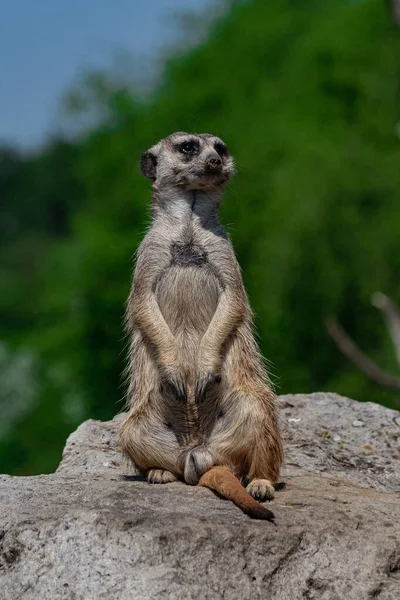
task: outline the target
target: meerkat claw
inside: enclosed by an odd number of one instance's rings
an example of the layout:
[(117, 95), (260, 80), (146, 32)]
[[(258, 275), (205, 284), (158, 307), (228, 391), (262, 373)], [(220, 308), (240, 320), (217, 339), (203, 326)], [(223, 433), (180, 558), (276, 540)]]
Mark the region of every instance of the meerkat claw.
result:
[(195, 389), (195, 400), (196, 404), (199, 404), (203, 402), (206, 394), (207, 387), (208, 387), (210, 383), (210, 379), (209, 379), (207, 375), (203, 376), (197, 381)]
[(174, 378), (174, 379), (170, 377), (165, 381), (165, 385), (171, 390), (175, 397), (175, 398), (179, 404), (187, 404), (187, 388), (185, 384), (182, 379)]
[(147, 479), (149, 483), (154, 484), (162, 484), (174, 482), (178, 479), (174, 474), (167, 470), (163, 469), (150, 469), (147, 473)]
[(267, 500), (271, 500), (274, 498), (275, 490), (270, 480), (264, 479), (253, 479), (246, 488), (249, 494), (253, 496), (253, 498), (260, 502), (263, 502)]
[(203, 402), (208, 391), (214, 384), (218, 384), (221, 380), (220, 376), (215, 376), (211, 371), (200, 376), (197, 381), (195, 389), (195, 401), (197, 405)]

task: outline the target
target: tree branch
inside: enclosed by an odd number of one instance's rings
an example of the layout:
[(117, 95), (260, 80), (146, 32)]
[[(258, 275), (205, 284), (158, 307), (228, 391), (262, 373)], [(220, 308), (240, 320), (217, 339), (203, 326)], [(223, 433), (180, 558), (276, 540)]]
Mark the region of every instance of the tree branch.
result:
[(396, 377), (383, 371), (360, 350), (337, 322), (333, 319), (327, 319), (326, 324), (327, 330), (334, 341), (343, 354), (357, 366), (366, 376), (377, 384), (384, 387), (400, 391), (400, 377)]
[(378, 292), (372, 296), (371, 302), (374, 306), (381, 310), (385, 318), (387, 328), (392, 340), (397, 360), (400, 366), (400, 310), (394, 302), (388, 297), (382, 293)]
[(396, 26), (400, 27), (400, 0), (386, 0), (387, 3), (389, 7), (389, 9), (392, 15), (393, 20)]

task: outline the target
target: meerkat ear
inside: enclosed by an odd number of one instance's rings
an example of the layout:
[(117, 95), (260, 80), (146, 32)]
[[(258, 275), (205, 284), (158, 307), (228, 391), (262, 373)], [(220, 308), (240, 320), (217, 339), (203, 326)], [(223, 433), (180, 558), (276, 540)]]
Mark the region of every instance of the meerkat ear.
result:
[(150, 179), (154, 181), (156, 178), (157, 161), (157, 157), (159, 153), (160, 147), (160, 142), (148, 150), (143, 153), (141, 157), (140, 166), (142, 172), (145, 177)]
[(157, 159), (154, 153), (150, 150), (143, 152), (140, 162), (140, 167), (142, 172), (145, 177), (155, 181), (156, 175)]

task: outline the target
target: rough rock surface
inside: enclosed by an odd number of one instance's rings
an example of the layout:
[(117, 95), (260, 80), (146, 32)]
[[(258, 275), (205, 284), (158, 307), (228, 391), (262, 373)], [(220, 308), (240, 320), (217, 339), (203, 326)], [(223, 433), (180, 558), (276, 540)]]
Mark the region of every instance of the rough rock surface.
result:
[(282, 476), (286, 486), (271, 504), (276, 516), (277, 527), (267, 522), (252, 521), (231, 504), (216, 497), (208, 490), (177, 483), (152, 487), (131, 472), (122, 460), (116, 444), (116, 432), (120, 416), (108, 423), (86, 421), (68, 439), (61, 464), (55, 474), (35, 477), (0, 477), (0, 600), (123, 600), (160, 598), (175, 599), (247, 599), (270, 598), (276, 600), (318, 599), (325, 600), (399, 599), (400, 595), (400, 414), (370, 403), (363, 404), (331, 394), (281, 396), (280, 401), (287, 460)]

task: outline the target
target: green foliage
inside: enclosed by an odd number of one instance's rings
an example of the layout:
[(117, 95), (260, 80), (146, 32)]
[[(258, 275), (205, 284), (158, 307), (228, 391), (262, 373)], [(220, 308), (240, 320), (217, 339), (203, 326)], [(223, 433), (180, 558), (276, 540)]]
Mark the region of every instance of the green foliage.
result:
[[(0, 287), (11, 291), (9, 301), (0, 300), (3, 338), (12, 344), (28, 346), (39, 356), (41, 385), (34, 408), (0, 440), (0, 461), (10, 452), (14, 456), (5, 465), (14, 472), (36, 472), (55, 468), (66, 433), (84, 417), (110, 418), (121, 407), (125, 341), (122, 328), (123, 310), (130, 284), (133, 254), (148, 222), (150, 188), (137, 167), (140, 153), (160, 138), (175, 130), (208, 131), (219, 134), (229, 145), (236, 159), (239, 173), (224, 196), (222, 215), (240, 260), (256, 320), (262, 351), (272, 362), (279, 392), (309, 392), (323, 389), (394, 406), (395, 394), (375, 387), (342, 357), (327, 335), (323, 320), (334, 314), (369, 355), (389, 371), (396, 368), (384, 325), (370, 303), (370, 295), (378, 289), (399, 300), (400, 144), (395, 132), (399, 116), (400, 38), (382, 4), (369, 0), (350, 4), (339, 0), (292, 2), (255, 0), (233, 4), (228, 14), (214, 25), (206, 43), (166, 62), (162, 83), (145, 104), (114, 85), (107, 96), (102, 86), (103, 120), (78, 143), (50, 147), (29, 160), (10, 154), (7, 160), (16, 167), (14, 183), (0, 171), (0, 193), (6, 197), (22, 227), (6, 242), (1, 264)], [(57, 198), (66, 216), (61, 227), (45, 222), (57, 204)], [(34, 188), (30, 173), (51, 179)], [(37, 252), (36, 268), (29, 272), (30, 259)]]

